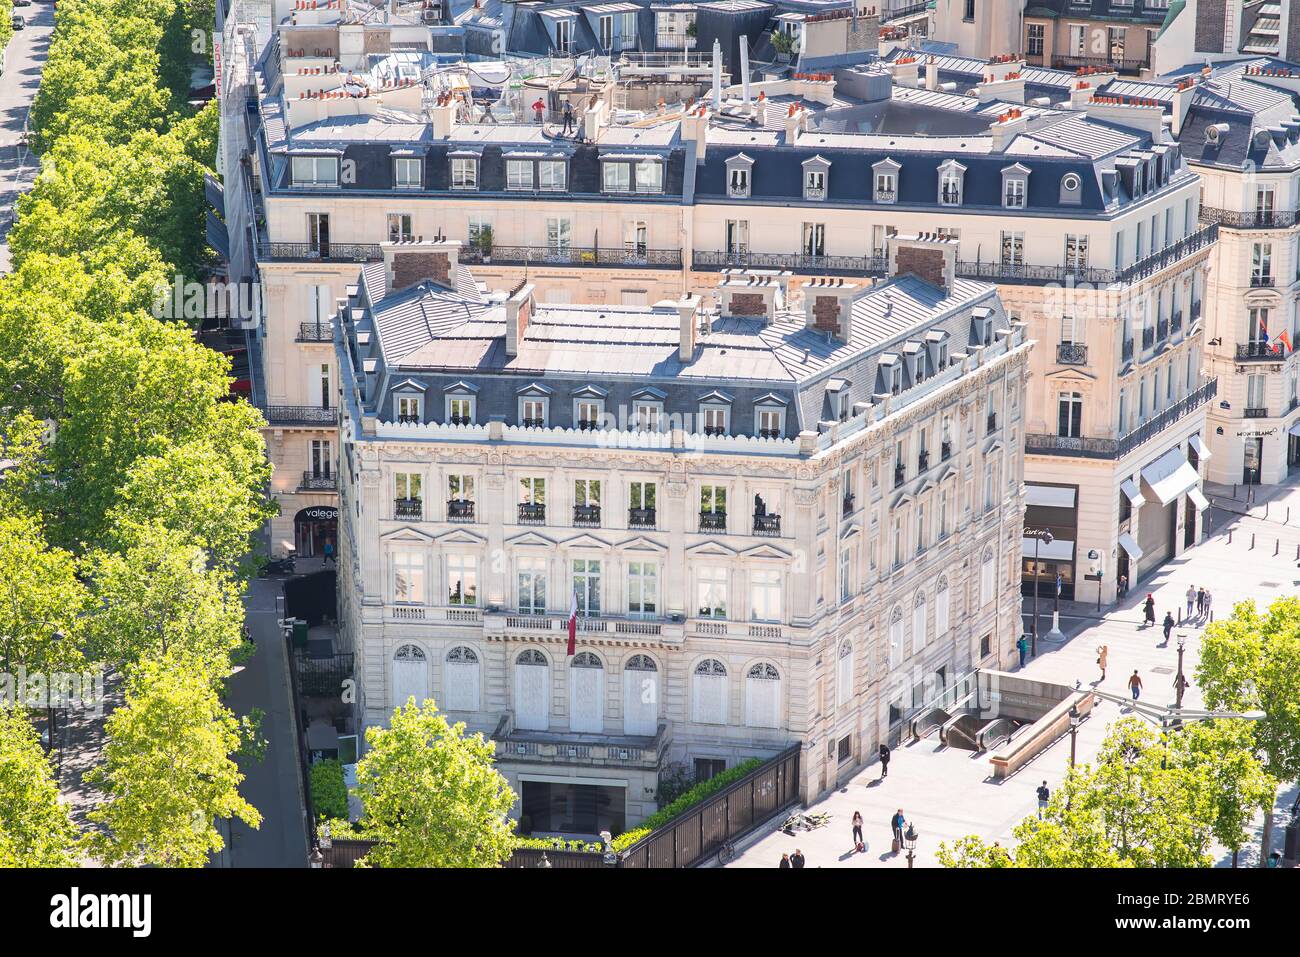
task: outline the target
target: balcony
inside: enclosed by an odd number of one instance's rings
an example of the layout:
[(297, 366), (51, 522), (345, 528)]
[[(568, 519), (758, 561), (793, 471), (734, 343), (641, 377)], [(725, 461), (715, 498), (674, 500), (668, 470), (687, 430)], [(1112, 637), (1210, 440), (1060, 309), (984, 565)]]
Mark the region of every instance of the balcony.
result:
[(419, 424), (422, 420), (421, 416), (414, 414), (397, 414), (396, 419), (399, 424)]
[(1243, 418), (1267, 418), (1269, 414), (1267, 407), (1246, 407), (1243, 412)]
[(394, 503), (394, 514), (396, 519), (409, 519), (420, 520), (423, 516), (423, 511), (422, 500), (418, 499), (396, 499)]
[(1149, 326), (1142, 329), (1142, 346), (1144, 351), (1149, 351), (1154, 347), (1155, 341), (1155, 329)]
[(577, 429), (584, 431), (595, 431), (598, 427), (598, 422), (595, 420), (580, 419), (577, 423)]
[(893, 204), (896, 202), (897, 194), (896, 190), (884, 189), (875, 189), (874, 194), (875, 202), (883, 204)]
[(472, 416), (450, 415), (447, 420), (448, 424), (462, 426), (475, 424)]
[(1026, 434), (1026, 454), (1055, 455), (1102, 459), (1119, 459), (1144, 443), (1156, 437), (1167, 428), (1188, 414), (1194, 412), (1217, 395), (1217, 378), (1208, 381), (1192, 393), (1154, 417), (1118, 439), (1085, 437), (1079, 438), (1065, 437), (1049, 434)]
[(1054, 69), (1075, 70), (1082, 68), (1096, 69), (1105, 72), (1114, 71), (1121, 74), (1137, 75), (1150, 66), (1147, 60), (1135, 58), (1125, 58), (1113, 59), (1106, 57), (1076, 56), (1053, 56), (1051, 64)]
[(950, 440), (943, 440), (941, 443), (941, 461), (947, 461), (951, 456), (952, 448)]
[(753, 534), (757, 536), (781, 536), (781, 515), (755, 513), (753, 517)]
[(337, 422), (337, 411), (333, 408), (310, 406), (263, 405), (258, 407), (271, 426), (291, 426), (295, 425), (306, 426), (331, 427)]
[(723, 426), (704, 426), (702, 430), (703, 434), (707, 436), (723, 436), (727, 434), (727, 429)]
[(1060, 342), (1057, 348), (1057, 363), (1065, 365), (1085, 365), (1087, 361), (1087, 347), (1085, 343), (1071, 342)]
[(1201, 222), (1216, 223), (1224, 227), (1243, 229), (1265, 229), (1288, 228), (1300, 222), (1300, 211), (1276, 211), (1270, 210), (1238, 211), (1202, 206), (1199, 213)]
[(337, 480), (333, 474), (319, 472), (303, 471), (299, 491), (335, 491), (337, 487)]
[(524, 428), (545, 428), (545, 420), (541, 418), (521, 418), (521, 423)]
[(927, 450), (921, 450), (918, 454), (918, 474), (926, 471), (929, 466), (929, 454)]
[(905, 466), (900, 464), (895, 467), (894, 474), (894, 487), (897, 488), (903, 484), (905, 480)]
[(1235, 350), (1235, 357), (1237, 361), (1271, 361), (1278, 362), (1284, 360), (1288, 354), (1286, 346), (1280, 342), (1271, 343), (1265, 340), (1257, 340), (1237, 344)]
[[(595, 267), (679, 269), (682, 263), (681, 249), (653, 249), (634, 245), (630, 247), (594, 247), (506, 246), (493, 244), (486, 257), (492, 265), (521, 265), (538, 264)], [(484, 250), (464, 245), (459, 253), (459, 261), (468, 264), (485, 263)]]
[(987, 421), (987, 433), (991, 434), (997, 430), (997, 412), (992, 412), (988, 414)]
[(1170, 317), (1169, 328), (1170, 334), (1178, 333), (1182, 328), (1183, 324), (1183, 315), (1181, 311), (1177, 311)]
[(657, 521), (655, 508), (629, 508), (628, 517), (628, 528), (655, 529)]
[(1134, 346), (1134, 340), (1130, 337), (1123, 340), (1121, 351), (1122, 361), (1128, 361), (1133, 358)]
[(333, 343), (333, 332), (331, 323), (300, 323), (299, 330), (296, 340), (298, 342)]
[(804, 190), (804, 199), (809, 200), (819, 201), (825, 199), (826, 191), (824, 187), (806, 186)]
[(778, 429), (758, 429), (758, 437), (768, 439), (777, 439), (782, 437), (782, 432)]
[(256, 247), (257, 261), (314, 262), (329, 262), (352, 263), (382, 260), (382, 250), (380, 244), (328, 243), (323, 244), (301, 243), (259, 242)]
[(546, 521), (546, 504), (522, 503), (518, 505), (518, 524), (543, 525)]
[(597, 505), (575, 505), (573, 509), (573, 525), (579, 527), (599, 527), (601, 519), (601, 507)]
[(729, 251), (695, 251), (693, 258), (693, 268), (700, 270), (732, 268), (779, 269), (828, 274), (844, 274), (865, 276), (885, 274), (888, 260), (882, 256), (810, 256), (799, 253), (757, 253), (743, 248)]
[(1275, 278), (1272, 274), (1252, 273), (1250, 281), (1251, 288), (1273, 288), (1276, 284)]
[(473, 522), (475, 518), (475, 502), (471, 500), (458, 500), (454, 499), (447, 502), (447, 517), (450, 522)]
[(699, 517), (699, 521), (700, 531), (726, 532), (726, 512), (709, 512), (701, 511)]
[(847, 517), (854, 513), (855, 507), (855, 496), (851, 493), (846, 493), (843, 499), (842, 508), (842, 513), (843, 517)]

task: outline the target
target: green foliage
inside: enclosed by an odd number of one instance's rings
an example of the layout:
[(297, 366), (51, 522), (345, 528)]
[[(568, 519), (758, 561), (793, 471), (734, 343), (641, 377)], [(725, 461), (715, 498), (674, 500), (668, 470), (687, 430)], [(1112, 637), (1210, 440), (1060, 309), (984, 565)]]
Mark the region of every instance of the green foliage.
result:
[(750, 773), (763, 763), (759, 758), (751, 758), (691, 788), (665, 807), (661, 808), (642, 822), (639, 828), (649, 831), (655, 830), (709, 797)]
[(19, 867), (74, 867), (78, 836), (65, 807), (58, 801), (58, 791), (49, 762), (34, 729), (22, 713), (0, 707), (0, 868)]
[(363, 802), (367, 833), (379, 842), (359, 864), (380, 867), (497, 867), (509, 857), (515, 841), (508, 815), (517, 798), (493, 764), (495, 745), (480, 734), (466, 735), (463, 722), (451, 726), (430, 699), (421, 708), (412, 701), (394, 711), (389, 729), (373, 727), (366, 731), (368, 750), (357, 766), (358, 794)]
[(318, 817), (329, 819), (346, 819), (348, 815), (347, 791), (342, 764), (336, 759), (327, 759), (314, 763), (310, 769), (310, 791), (313, 808)]
[(3, 670), (11, 674), (21, 665), (31, 671), (71, 671), (81, 664), (80, 639), (82, 616), (89, 608), (90, 596), (78, 578), (74, 558), (68, 552), (49, 546), (37, 521), (29, 516), (0, 514), (0, 650), (3, 654)]
[(109, 865), (147, 865), (177, 867), (202, 867), (210, 854), (220, 851), (225, 844), (215, 825), (216, 819), (237, 817), (253, 828), (260, 827), (261, 815), (237, 793), (243, 776), (230, 756), (240, 745), (239, 723), (218, 698), (210, 678), (183, 659), (172, 657), (145, 662), (132, 671), (126, 687), (124, 704), (106, 720), (107, 742), (103, 765), (91, 771), (87, 780), (106, 794), (107, 801), (89, 814), (106, 831), (89, 838), (96, 855)]
[(12, 17), (14, 10), (11, 0), (0, 0), (0, 50), (5, 47), (14, 34), (12, 23)]

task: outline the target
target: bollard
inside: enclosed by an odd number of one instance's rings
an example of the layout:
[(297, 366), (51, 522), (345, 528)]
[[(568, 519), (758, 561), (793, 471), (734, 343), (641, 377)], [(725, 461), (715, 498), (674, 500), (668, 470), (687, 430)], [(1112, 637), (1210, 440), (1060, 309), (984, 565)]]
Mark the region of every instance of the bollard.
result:
[(1232, 496), (1234, 500), (1237, 498), (1237, 484), (1234, 483)]
[(1289, 505), (1286, 512), (1286, 517), (1283, 524), (1289, 524), (1290, 512), (1291, 510)]
[[(1228, 534), (1228, 544), (1232, 543), (1233, 530), (1234, 529), (1230, 528)], [(1300, 561), (1300, 546), (1298, 546), (1298, 555), (1297, 560)]]
[(1280, 551), (1280, 539), (1275, 542), (1275, 550), (1274, 555), (1277, 556)]
[(1252, 533), (1251, 538), (1250, 549), (1253, 550), (1255, 546), (1256, 533)]
[(1265, 504), (1265, 511), (1264, 518), (1267, 519), (1269, 514), (1269, 504), (1267, 501)]

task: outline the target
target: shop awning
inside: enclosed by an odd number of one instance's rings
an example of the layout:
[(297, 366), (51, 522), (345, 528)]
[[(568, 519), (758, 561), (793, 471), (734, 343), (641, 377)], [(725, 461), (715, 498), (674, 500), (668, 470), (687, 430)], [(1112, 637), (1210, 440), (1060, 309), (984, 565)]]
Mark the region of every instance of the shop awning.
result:
[(1133, 508), (1139, 508), (1144, 505), (1146, 500), (1138, 487), (1137, 483), (1129, 478), (1122, 482), (1120, 487), (1122, 492), (1128, 499)]
[(1118, 539), (1118, 543), (1125, 551), (1133, 561), (1140, 561), (1143, 555), (1143, 551), (1129, 533), (1121, 533)]
[(1187, 491), (1188, 498), (1190, 499), (1198, 511), (1206, 511), (1210, 506), (1209, 501), (1199, 488), (1193, 487)]
[(1300, 436), (1300, 420), (1298, 420), (1290, 426), (1287, 432), (1292, 435), (1296, 435)]
[(1199, 483), (1199, 477), (1196, 471), (1187, 461), (1181, 448), (1173, 448), (1141, 470), (1142, 477), (1151, 491), (1162, 506), (1167, 505), (1185, 492)]
[(1062, 487), (1026, 484), (1026, 505), (1059, 508), (1075, 508), (1075, 489), (1071, 487)]
[(1189, 443), (1196, 452), (1201, 461), (1205, 461), (1211, 458), (1212, 455), (1207, 445), (1199, 435), (1194, 435), (1189, 439)]
[(1074, 549), (1074, 541), (1055, 539), (1048, 545), (1033, 537), (1024, 537), (1022, 541), (1022, 553), (1025, 558), (1034, 559), (1035, 555), (1035, 545), (1037, 544), (1037, 556), (1040, 561), (1068, 561), (1073, 559)]

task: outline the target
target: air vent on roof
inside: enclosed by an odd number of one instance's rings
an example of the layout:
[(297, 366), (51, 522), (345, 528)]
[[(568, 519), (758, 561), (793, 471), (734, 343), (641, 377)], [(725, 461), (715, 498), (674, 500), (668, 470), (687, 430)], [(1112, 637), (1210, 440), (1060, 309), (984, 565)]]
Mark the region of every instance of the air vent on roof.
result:
[(1205, 134), (1207, 144), (1216, 145), (1220, 143), (1227, 135), (1230, 129), (1229, 124), (1223, 123), (1207, 126)]

